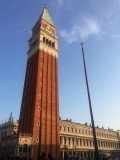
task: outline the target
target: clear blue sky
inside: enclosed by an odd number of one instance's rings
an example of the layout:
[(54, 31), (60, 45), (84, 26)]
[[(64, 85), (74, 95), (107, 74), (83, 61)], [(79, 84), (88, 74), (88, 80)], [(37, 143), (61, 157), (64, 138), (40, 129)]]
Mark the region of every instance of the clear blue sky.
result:
[(27, 42), (31, 35), (31, 29), (35, 24), (41, 13), (45, 3), (47, 4), (49, 13), (57, 30), (57, 35), (59, 39), (59, 93), (60, 115), (63, 119), (70, 118), (75, 122), (85, 123), (86, 122), (90, 123), (89, 107), (86, 87), (82, 56), (80, 43), (83, 41), (86, 61), (87, 70), (94, 116), (95, 124), (100, 127), (104, 126), (105, 128), (109, 127), (115, 130), (120, 129), (120, 55), (120, 0), (84, 0), (30, 0), (1, 0), (0, 3), (0, 121), (7, 119), (12, 111), (15, 120), (19, 119), (19, 114), (21, 103), (24, 81), (27, 59), (28, 42)]

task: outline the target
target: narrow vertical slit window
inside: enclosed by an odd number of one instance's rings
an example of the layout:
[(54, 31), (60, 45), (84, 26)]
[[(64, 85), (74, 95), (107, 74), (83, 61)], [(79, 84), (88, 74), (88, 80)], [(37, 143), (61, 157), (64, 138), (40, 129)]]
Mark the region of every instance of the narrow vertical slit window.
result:
[(40, 76), (42, 76), (42, 73), (40, 73)]
[(39, 120), (37, 124), (38, 124), (39, 127), (40, 123)]
[(39, 97), (41, 100), (41, 94), (40, 92)]
[(37, 142), (39, 142), (39, 138), (37, 136)]
[(40, 86), (42, 86), (42, 83), (40, 83)]

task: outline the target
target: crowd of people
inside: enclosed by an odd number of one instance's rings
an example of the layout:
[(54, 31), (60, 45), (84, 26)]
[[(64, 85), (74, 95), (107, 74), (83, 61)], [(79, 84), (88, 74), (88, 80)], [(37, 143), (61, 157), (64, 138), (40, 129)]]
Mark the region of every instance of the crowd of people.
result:
[[(79, 158), (76, 156), (75, 158), (73, 155), (73, 157), (66, 155), (64, 159), (65, 160), (95, 160), (91, 158)], [(104, 155), (100, 155), (100, 160), (120, 160), (120, 157), (116, 158), (115, 158), (111, 156), (107, 157)]]
[[(43, 155), (38, 158), (34, 157), (35, 158), (29, 158), (29, 159), (25, 157), (21, 158), (18, 157), (14, 158), (6, 157), (0, 158), (0, 160), (55, 160), (53, 156), (49, 153), (47, 157), (46, 153), (43, 152), (42, 154)], [(64, 159), (65, 160), (93, 160), (95, 159), (87, 158), (79, 158), (76, 156), (77, 157), (73, 157), (66, 155)], [(114, 158), (111, 156), (112, 157), (107, 157), (103, 155), (101, 157), (100, 155), (100, 160), (120, 160), (120, 157), (116, 158)], [(62, 160), (61, 158), (60, 160)]]

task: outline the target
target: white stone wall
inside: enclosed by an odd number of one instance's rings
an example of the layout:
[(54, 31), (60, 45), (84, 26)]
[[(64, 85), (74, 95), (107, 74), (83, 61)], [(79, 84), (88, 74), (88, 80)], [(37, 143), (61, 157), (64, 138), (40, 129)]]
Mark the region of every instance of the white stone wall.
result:
[[(61, 148), (67, 148), (76, 149), (85, 148), (94, 149), (93, 140), (92, 128), (91, 126), (75, 123), (73, 122), (60, 120), (60, 136)], [(118, 132), (104, 129), (100, 128), (96, 128), (96, 136), (98, 144), (98, 148), (102, 150), (116, 150), (120, 149), (120, 145), (119, 147), (120, 142), (118, 136)]]

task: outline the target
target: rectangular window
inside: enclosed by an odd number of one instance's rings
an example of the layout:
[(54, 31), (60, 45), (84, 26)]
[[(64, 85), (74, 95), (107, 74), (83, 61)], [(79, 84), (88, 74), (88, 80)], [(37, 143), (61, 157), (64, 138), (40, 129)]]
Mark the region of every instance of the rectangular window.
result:
[(68, 133), (69, 131), (69, 126), (68, 128)]
[(73, 146), (74, 144), (74, 138), (73, 140)]
[(60, 137), (60, 144), (62, 144), (62, 137)]
[(64, 144), (66, 145), (66, 137), (64, 140)]
[(84, 134), (84, 131), (82, 129), (82, 134)]
[(37, 136), (37, 142), (39, 142), (39, 138)]
[(69, 141), (69, 146), (70, 144), (70, 138), (68, 139)]
[(77, 129), (75, 129), (75, 133), (77, 133)]
[(78, 140), (76, 140), (76, 144), (78, 145)]

